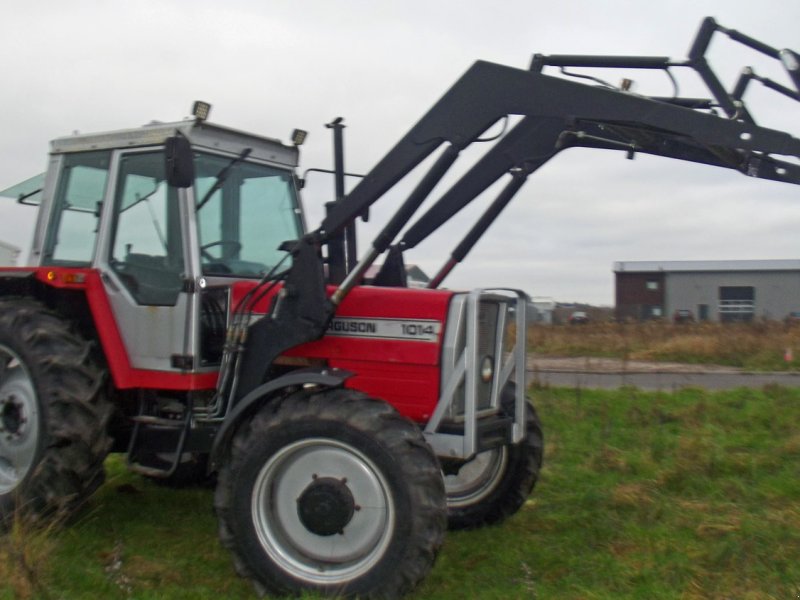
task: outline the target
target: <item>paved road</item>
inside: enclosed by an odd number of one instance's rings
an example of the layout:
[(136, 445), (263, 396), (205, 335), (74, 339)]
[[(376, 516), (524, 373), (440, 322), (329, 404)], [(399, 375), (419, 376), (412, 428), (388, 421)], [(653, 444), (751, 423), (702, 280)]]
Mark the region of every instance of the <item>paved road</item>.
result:
[(690, 365), (674, 363), (655, 363), (593, 358), (563, 358), (535, 357), (529, 360), (529, 381), (555, 386), (594, 388), (618, 388), (624, 386), (634, 386), (642, 389), (671, 391), (679, 388), (693, 386), (711, 389), (729, 389), (739, 387), (749, 387), (758, 388), (771, 384), (800, 387), (800, 373), (752, 373), (733, 368), (709, 365)]
[(625, 386), (634, 386), (645, 390), (670, 391), (691, 386), (712, 389), (728, 389), (740, 387), (760, 388), (765, 385), (774, 384), (793, 387), (800, 387), (800, 374), (776, 373), (735, 373), (729, 372), (687, 373), (603, 373), (535, 371), (528, 374), (529, 381), (554, 386), (613, 389)]

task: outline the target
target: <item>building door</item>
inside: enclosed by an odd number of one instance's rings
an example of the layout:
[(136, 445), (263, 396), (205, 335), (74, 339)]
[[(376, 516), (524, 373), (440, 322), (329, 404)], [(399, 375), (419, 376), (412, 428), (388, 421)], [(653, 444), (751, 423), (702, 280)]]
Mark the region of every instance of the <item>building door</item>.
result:
[(709, 304), (698, 304), (698, 321), (708, 321), (709, 317)]
[(755, 288), (751, 286), (729, 286), (729, 287), (719, 287), (719, 308), (720, 320), (723, 322), (746, 321), (752, 321), (755, 313)]

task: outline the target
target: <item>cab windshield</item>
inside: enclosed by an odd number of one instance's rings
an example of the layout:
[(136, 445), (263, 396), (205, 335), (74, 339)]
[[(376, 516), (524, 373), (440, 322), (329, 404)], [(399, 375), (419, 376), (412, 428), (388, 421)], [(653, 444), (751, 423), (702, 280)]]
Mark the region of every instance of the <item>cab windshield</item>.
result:
[(278, 248), (282, 242), (299, 238), (302, 233), (301, 219), (291, 171), (228, 157), (199, 153), (195, 159), (195, 196), (202, 268), (203, 274), (242, 277), (260, 277), (269, 271), (286, 255)]

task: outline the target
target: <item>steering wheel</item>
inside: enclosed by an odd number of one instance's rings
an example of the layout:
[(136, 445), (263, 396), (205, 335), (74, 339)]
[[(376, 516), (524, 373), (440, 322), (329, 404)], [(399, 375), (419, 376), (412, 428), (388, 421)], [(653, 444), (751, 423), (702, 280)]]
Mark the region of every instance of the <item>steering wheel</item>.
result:
[(202, 257), (209, 261), (216, 261), (221, 260), (214, 257), (208, 252), (208, 249), (218, 246), (230, 246), (234, 248), (234, 251), (238, 253), (242, 248), (242, 244), (237, 241), (231, 240), (220, 240), (205, 244), (200, 247), (200, 252)]

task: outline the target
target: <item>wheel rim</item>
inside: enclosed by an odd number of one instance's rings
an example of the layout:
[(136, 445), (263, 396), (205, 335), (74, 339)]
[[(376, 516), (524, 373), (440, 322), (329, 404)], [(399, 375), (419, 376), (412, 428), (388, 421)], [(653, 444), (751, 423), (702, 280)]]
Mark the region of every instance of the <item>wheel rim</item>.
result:
[[(291, 575), (319, 585), (333, 585), (342, 584), (367, 572), (381, 559), (390, 543), (395, 524), (395, 509), (387, 481), (375, 463), (353, 447), (332, 439), (316, 438), (298, 441), (283, 448), (263, 466), (256, 480), (251, 500), (253, 520), (260, 543), (272, 560)], [(318, 528), (309, 516), (316, 509), (326, 510), (326, 503), (334, 505), (331, 513), (338, 522), (335, 533)], [(322, 495), (326, 500), (317, 500)]]
[(37, 399), (32, 379), (25, 366), (16, 353), (0, 344), (0, 494), (6, 494), (14, 490), (26, 476), (34, 465), (39, 439), (39, 415)]
[(448, 507), (455, 508), (476, 504), (480, 502), (496, 488), (505, 471), (508, 460), (507, 448), (505, 446), (498, 449), (489, 450), (479, 454), (471, 461), (463, 465), (457, 474), (444, 476)]

